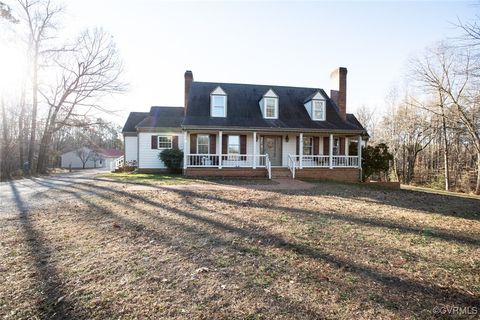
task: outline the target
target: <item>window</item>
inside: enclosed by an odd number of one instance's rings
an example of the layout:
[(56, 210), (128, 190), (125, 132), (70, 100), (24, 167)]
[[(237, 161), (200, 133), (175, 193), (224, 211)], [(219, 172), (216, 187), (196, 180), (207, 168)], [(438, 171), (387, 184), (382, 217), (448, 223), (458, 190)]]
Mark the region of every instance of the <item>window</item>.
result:
[(306, 155), (313, 155), (313, 138), (311, 137), (304, 137), (303, 140), (303, 154)]
[(229, 135), (228, 138), (228, 154), (240, 154), (240, 137), (237, 135)]
[(278, 100), (275, 98), (265, 98), (265, 118), (277, 118), (277, 104)]
[(211, 116), (214, 117), (225, 117), (226, 115), (226, 103), (227, 97), (224, 95), (211, 95)]
[(172, 136), (158, 136), (158, 149), (171, 149), (172, 147)]
[(340, 146), (340, 142), (339, 138), (334, 138), (333, 143), (333, 155), (338, 155), (339, 153), (339, 148), (340, 150), (339, 144)]
[(312, 100), (312, 119), (315, 120), (325, 120), (325, 101), (319, 100)]
[(208, 154), (210, 153), (209, 146), (209, 135), (198, 135), (197, 138), (197, 153), (200, 154)]

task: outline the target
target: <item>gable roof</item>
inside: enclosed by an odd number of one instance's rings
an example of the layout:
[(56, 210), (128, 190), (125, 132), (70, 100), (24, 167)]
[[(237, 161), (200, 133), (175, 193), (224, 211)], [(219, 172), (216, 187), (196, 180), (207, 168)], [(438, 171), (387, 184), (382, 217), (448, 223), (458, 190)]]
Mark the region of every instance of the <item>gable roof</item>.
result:
[(116, 158), (121, 156), (124, 155), (123, 151), (115, 149), (103, 148), (97, 148), (99, 149), (95, 149), (95, 152), (105, 157), (112, 157)]
[(144, 128), (163, 127), (180, 128), (184, 117), (184, 108), (182, 107), (156, 106), (151, 107), (150, 111), (146, 117), (136, 125), (136, 128)]
[[(341, 119), (337, 106), (326, 94), (322, 88), (311, 88), (279, 86), (225, 83), (199, 82), (194, 81), (191, 85), (188, 98), (188, 106), (183, 124), (184, 127), (226, 127), (278, 129), (344, 130), (365, 131), (358, 121), (353, 121), (352, 115), (345, 121)], [(326, 98), (326, 121), (316, 121), (312, 120), (304, 106), (304, 101), (319, 92)], [(228, 94), (227, 117), (210, 117), (210, 93), (219, 86)], [(259, 102), (271, 88), (279, 97), (279, 119), (264, 119), (260, 109)]]
[(122, 130), (122, 133), (130, 133), (134, 132), (135, 133), (137, 132), (136, 127), (136, 125), (146, 118), (149, 114), (148, 112), (130, 112), (130, 113), (126, 121)]

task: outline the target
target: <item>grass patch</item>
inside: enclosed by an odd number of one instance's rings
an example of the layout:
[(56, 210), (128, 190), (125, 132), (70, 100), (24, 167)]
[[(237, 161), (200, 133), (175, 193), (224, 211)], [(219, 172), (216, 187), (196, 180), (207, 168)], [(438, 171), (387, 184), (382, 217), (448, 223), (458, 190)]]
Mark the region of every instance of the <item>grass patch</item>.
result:
[[(142, 319), (146, 318), (199, 319), (431, 319), (436, 306), (475, 307), (480, 300), (479, 255), (480, 235), (479, 200), (426, 192), (381, 190), (340, 183), (320, 183), (310, 190), (264, 190), (260, 188), (198, 188), (164, 188), (130, 191), (125, 185), (104, 180), (87, 180), (68, 186), (56, 184), (56, 189), (48, 190), (49, 203), (40, 205), (37, 197), (28, 198), (29, 193), (19, 189), (16, 199), (27, 204), (0, 206), (0, 318)], [(141, 174), (106, 174), (110, 177), (142, 183), (176, 183), (198, 181), (217, 184), (251, 180), (221, 179), (198, 180), (175, 175)], [(1, 219), (3, 212), (25, 212), (13, 219)]]
[(189, 178), (184, 176), (180, 174), (169, 174), (147, 173), (106, 173), (101, 176), (105, 177), (128, 182), (142, 184), (188, 184), (198, 182), (200, 182), (200, 180)]

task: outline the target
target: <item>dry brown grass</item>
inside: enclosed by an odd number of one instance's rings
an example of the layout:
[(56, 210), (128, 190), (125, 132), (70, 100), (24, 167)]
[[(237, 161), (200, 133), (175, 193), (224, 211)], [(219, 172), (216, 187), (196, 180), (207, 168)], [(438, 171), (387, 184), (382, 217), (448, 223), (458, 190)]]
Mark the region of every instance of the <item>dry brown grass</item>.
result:
[[(383, 191), (342, 184), (323, 183), (308, 191), (263, 191), (250, 188), (207, 190), (173, 190), (167, 186), (151, 191), (127, 192), (124, 183), (86, 181), (69, 187), (60, 187), (45, 194), (55, 205), (30, 209), (19, 204), (23, 214), (18, 218), (0, 220), (0, 316), (7, 318), (116, 318), (283, 319), (299, 318), (314, 319), (376, 319), (435, 318), (434, 306), (480, 307), (480, 200), (408, 191)], [(73, 199), (54, 202), (58, 194), (71, 194)], [(93, 190), (91, 196), (75, 192)]]

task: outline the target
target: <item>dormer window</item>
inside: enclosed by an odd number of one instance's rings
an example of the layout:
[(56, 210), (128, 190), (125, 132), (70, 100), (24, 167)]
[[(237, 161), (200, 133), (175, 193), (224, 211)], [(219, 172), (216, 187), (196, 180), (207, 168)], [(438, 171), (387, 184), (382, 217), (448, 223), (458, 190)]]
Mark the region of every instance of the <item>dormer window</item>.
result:
[(211, 94), (210, 98), (211, 102), (211, 116), (214, 117), (226, 117), (227, 103), (227, 96), (225, 92), (219, 87), (217, 87)]
[(305, 100), (305, 104), (304, 105), (306, 109), (312, 120), (317, 121), (325, 121), (326, 119), (326, 100), (325, 98), (320, 91), (318, 91), (312, 95)]
[(278, 102), (279, 100), (277, 95), (274, 91), (270, 89), (263, 97), (261, 101), (260, 102), (260, 107), (264, 118), (269, 119), (277, 119), (278, 117)]
[(265, 118), (277, 118), (277, 99), (275, 98), (265, 98)]
[(312, 100), (312, 119), (315, 120), (320, 121), (324, 121), (325, 119), (325, 101), (323, 100)]

